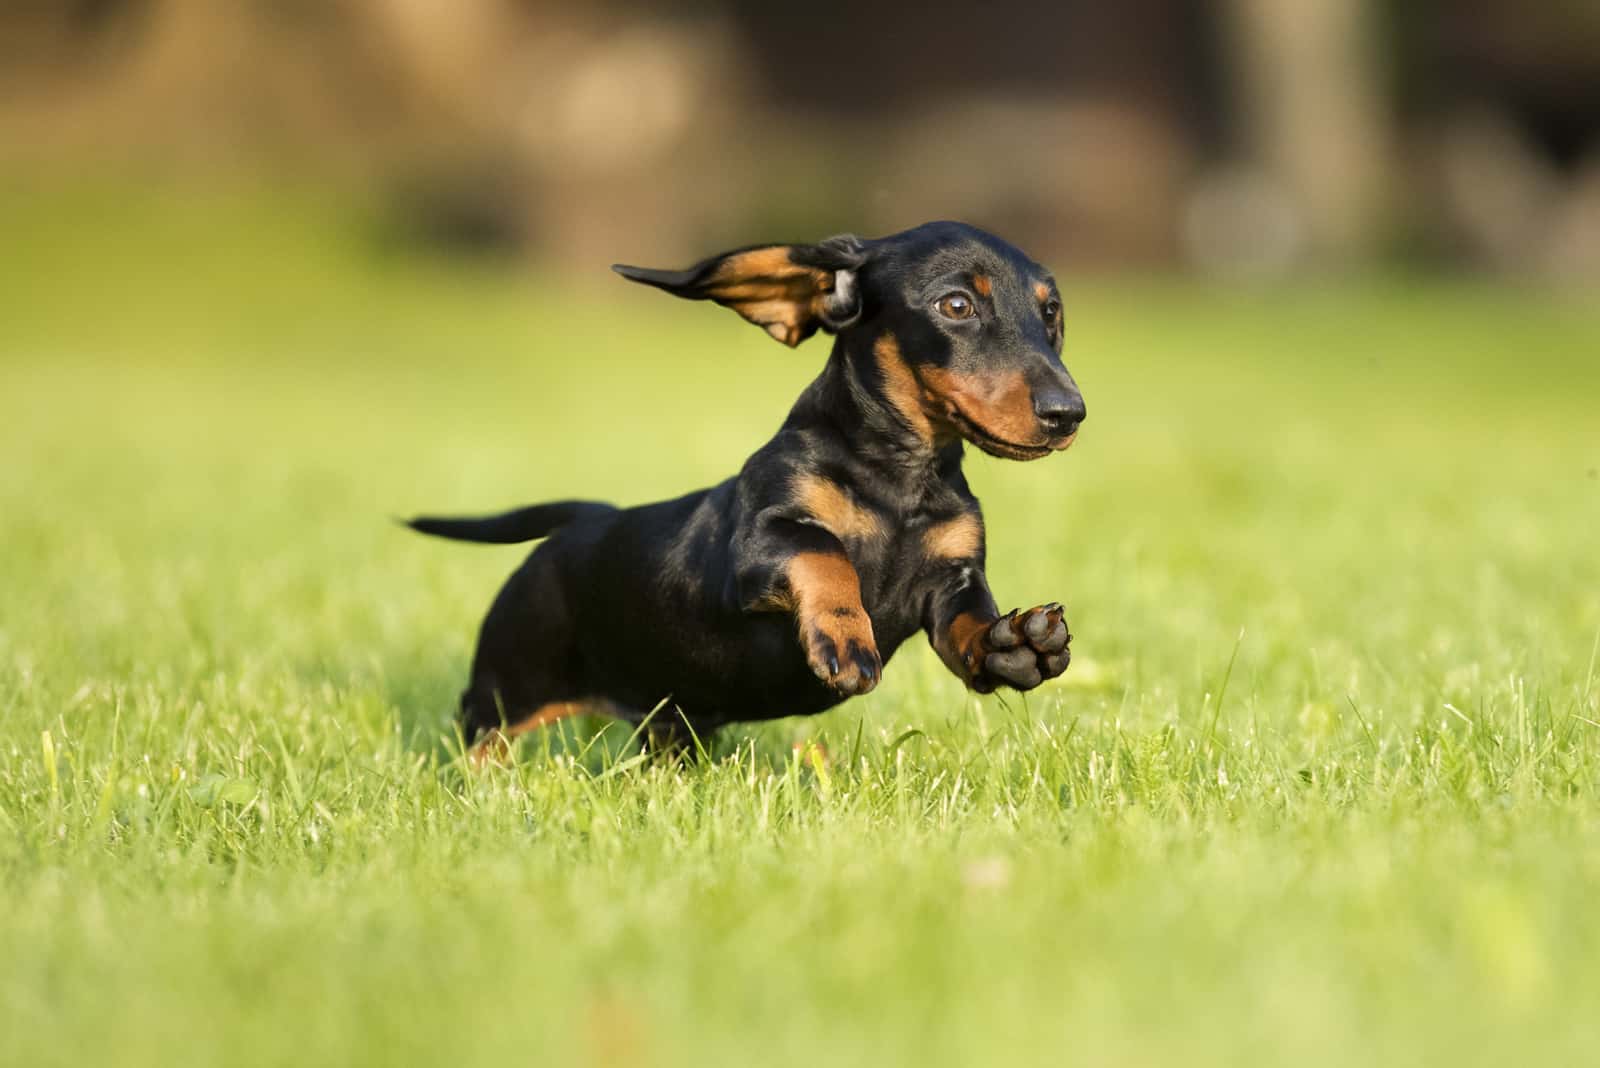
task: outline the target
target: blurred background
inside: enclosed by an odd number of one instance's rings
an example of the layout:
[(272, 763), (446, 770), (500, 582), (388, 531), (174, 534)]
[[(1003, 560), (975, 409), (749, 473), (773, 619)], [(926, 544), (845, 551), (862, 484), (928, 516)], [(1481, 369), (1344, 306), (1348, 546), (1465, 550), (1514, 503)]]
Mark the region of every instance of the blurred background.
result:
[(545, 0), (9, 0), (0, 6), (0, 165), (9, 183), (91, 176), (183, 189), (267, 180), (336, 191), (366, 236), (382, 244), (595, 270), (615, 259), (675, 262), (736, 242), (809, 239), (846, 229), (876, 235), (937, 217), (958, 216), (1014, 237), (1058, 268), (1174, 270), (1264, 278), (1376, 260), (1501, 272), (1568, 285), (1600, 280), (1600, 5), (1591, 0), (1136, 0), (975, 6), (942, 0), (790, 5), (684, 0), (654, 4)]
[[(590, 1064), (665, 1064), (925, 1064), (1274, 1065), (1594, 1063), (1600, 967), (1600, 552), (1600, 0), (1074, 0), (1029, 4), (511, 0), (0, 0), (0, 960), (0, 1065), (167, 1064), (350, 1063), (555, 1064), (596, 1035)], [(1088, 399), (1087, 431), (1066, 456), (1020, 465), (969, 452), (965, 471), (985, 507), (988, 576), (1002, 608), (1063, 600), (1075, 635), (1072, 670), (1038, 692), (972, 699), (920, 638), (897, 653), (879, 689), (826, 715), (723, 732), (750, 761), (579, 777), (539, 756), (549, 744), (603, 765), (591, 722), (525, 741), (526, 767), (456, 788), (454, 711), (485, 607), (527, 547), (471, 548), (414, 537), (390, 515), (484, 511), (573, 495), (640, 504), (720, 481), (769, 437), (829, 352), (823, 337), (790, 352), (732, 314), (621, 283), (610, 262), (676, 266), (738, 244), (886, 232), (944, 216), (993, 228), (1063, 275), (1068, 363)], [(836, 777), (800, 766), (823, 743)]]

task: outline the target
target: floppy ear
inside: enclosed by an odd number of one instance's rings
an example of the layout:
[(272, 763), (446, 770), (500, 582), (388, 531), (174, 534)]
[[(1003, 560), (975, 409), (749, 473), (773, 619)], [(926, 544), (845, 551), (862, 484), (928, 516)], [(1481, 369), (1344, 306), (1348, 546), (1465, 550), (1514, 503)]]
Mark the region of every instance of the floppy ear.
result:
[(684, 271), (662, 271), (617, 264), (612, 269), (627, 279), (654, 286), (686, 299), (707, 299), (731, 308), (785, 344), (795, 346), (820, 328), (834, 333), (852, 324), (861, 313), (861, 298), (857, 272), (867, 259), (865, 242), (851, 235), (840, 235), (814, 245), (768, 245), (743, 248), (712, 257)]

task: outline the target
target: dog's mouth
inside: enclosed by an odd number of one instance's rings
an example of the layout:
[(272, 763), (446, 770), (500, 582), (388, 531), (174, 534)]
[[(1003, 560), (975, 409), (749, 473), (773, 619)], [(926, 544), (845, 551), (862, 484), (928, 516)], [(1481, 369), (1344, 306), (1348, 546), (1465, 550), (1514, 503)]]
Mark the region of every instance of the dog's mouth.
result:
[(989, 432), (953, 407), (949, 414), (963, 438), (978, 447), (981, 451), (1000, 458), (1022, 461), (1036, 460), (1067, 448), (1073, 443), (1077, 435), (1077, 430), (1063, 438), (1043, 443), (1019, 443), (1002, 438)]

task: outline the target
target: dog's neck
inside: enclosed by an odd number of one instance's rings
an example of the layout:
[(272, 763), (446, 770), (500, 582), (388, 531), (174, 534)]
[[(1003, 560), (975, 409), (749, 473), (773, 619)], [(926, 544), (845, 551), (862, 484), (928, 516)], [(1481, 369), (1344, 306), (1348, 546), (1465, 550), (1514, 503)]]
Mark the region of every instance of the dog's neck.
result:
[(902, 483), (910, 492), (934, 482), (945, 482), (961, 468), (962, 444), (956, 435), (930, 441), (885, 394), (883, 373), (869, 347), (858, 338), (838, 337), (825, 368), (798, 402), (791, 418), (830, 424), (849, 444), (854, 455), (873, 468), (877, 478)]

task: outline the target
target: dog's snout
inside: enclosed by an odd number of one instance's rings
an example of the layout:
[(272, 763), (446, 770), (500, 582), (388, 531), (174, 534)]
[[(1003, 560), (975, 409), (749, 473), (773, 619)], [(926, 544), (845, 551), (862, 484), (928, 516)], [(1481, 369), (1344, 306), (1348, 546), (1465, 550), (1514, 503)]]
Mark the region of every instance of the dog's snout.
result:
[(1086, 417), (1086, 410), (1082, 396), (1076, 391), (1052, 386), (1035, 392), (1033, 406), (1035, 415), (1043, 429), (1053, 438), (1067, 437), (1074, 433)]

